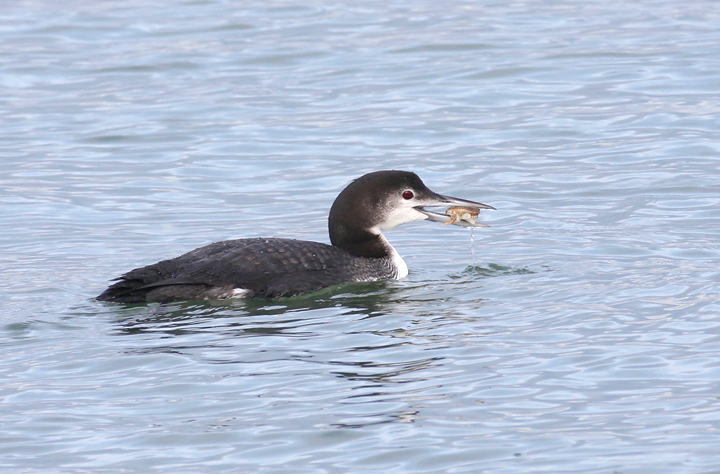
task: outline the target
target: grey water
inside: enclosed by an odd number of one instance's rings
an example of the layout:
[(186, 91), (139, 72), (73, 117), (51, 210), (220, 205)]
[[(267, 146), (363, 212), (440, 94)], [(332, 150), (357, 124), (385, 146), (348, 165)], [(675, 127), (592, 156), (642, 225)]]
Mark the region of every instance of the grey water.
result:
[[(25, 0), (0, 4), (0, 470), (4, 473), (208, 473), (212, 472), (283, 473), (720, 473), (720, 6), (714, 1), (427, 1), (367, 2), (175, 0), (167, 2)], [(412, 169), (436, 192), (488, 203), (499, 210), (482, 212), (473, 243), (464, 229), (419, 221), (386, 233), (408, 264), (411, 273), (402, 281), (345, 285), (295, 299), (126, 306), (92, 300), (120, 273), (219, 240), (260, 235), (327, 241), (326, 216), (334, 197), (353, 177), (377, 169)]]

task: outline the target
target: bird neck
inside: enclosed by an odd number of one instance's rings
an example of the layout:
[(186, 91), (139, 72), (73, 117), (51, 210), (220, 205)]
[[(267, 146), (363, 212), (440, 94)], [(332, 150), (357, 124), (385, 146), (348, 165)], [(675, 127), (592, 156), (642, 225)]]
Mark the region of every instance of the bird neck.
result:
[(380, 232), (373, 229), (369, 230), (331, 222), (329, 229), (330, 233), (330, 240), (333, 245), (355, 256), (369, 258), (385, 258), (390, 256), (394, 251), (394, 249)]

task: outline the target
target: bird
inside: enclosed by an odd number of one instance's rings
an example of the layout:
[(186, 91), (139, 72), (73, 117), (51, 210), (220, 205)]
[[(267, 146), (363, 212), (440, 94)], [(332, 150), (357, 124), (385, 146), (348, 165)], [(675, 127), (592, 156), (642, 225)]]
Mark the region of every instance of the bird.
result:
[(195, 249), (180, 256), (132, 270), (118, 277), (96, 300), (123, 303), (170, 302), (184, 300), (208, 300), (238, 298), (276, 298), (303, 295), (334, 285), (351, 282), (367, 282), (405, 278), (409, 267), (381, 232), (413, 221), (426, 220), (469, 227), (489, 227), (468, 217), (457, 219), (457, 212), (440, 213), (425, 209), (432, 206), (463, 206), (456, 209), (469, 210), (476, 217), (480, 209), (496, 209), (491, 206), (473, 201), (441, 195), (430, 190), (414, 172), (395, 170), (383, 170), (366, 174), (352, 181), (336, 198), (329, 212), (328, 227), (331, 244), (284, 238), (246, 238), (217, 242)]

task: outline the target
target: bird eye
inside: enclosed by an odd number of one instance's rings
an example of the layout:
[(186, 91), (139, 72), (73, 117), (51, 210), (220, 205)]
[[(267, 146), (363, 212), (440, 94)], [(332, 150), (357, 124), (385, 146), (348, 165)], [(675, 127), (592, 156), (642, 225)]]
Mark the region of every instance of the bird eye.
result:
[(414, 196), (413, 192), (409, 190), (407, 190), (402, 193), (402, 197), (407, 200), (412, 199)]

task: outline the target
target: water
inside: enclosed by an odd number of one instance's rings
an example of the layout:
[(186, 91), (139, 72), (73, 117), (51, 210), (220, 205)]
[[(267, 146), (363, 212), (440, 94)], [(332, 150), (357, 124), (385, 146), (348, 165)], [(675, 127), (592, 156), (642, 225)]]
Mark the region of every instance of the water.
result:
[[(715, 2), (342, 2), (50, 2), (28, 1), (0, 5), (0, 128), (0, 236), (1, 398), (0, 463), (3, 472), (341, 473), (345, 472), (720, 473), (720, 283), (719, 262), (720, 146), (720, 14)], [(474, 232), (475, 258), (466, 230), (417, 222), (387, 234), (411, 268), (405, 281), (341, 287), (292, 300), (156, 306), (101, 305), (92, 300), (118, 273), (219, 239), (279, 235), (326, 241), (325, 218), (333, 198), (347, 182), (366, 171), (392, 168), (414, 170), (436, 191), (497, 206), (480, 217), (493, 227)]]

